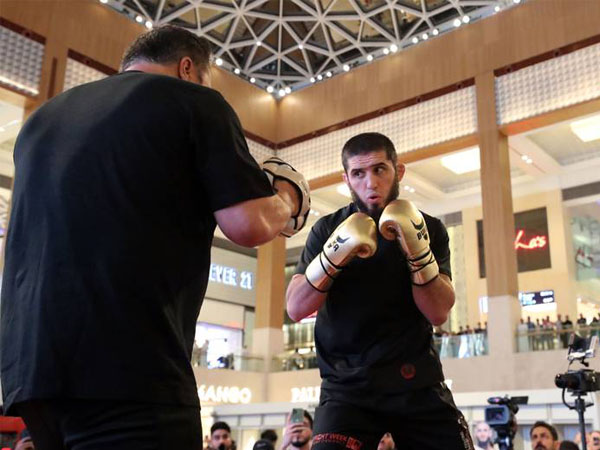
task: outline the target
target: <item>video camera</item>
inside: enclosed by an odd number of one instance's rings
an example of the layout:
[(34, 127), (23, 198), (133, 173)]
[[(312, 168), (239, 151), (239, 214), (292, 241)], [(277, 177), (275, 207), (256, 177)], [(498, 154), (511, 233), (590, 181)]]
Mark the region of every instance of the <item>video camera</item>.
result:
[(497, 437), (496, 442), (501, 450), (514, 448), (512, 442), (517, 430), (516, 414), (519, 410), (519, 404), (527, 404), (528, 400), (528, 396), (511, 397), (507, 395), (503, 397), (491, 397), (487, 399), (490, 406), (486, 406), (484, 412), (485, 421), (496, 431)]

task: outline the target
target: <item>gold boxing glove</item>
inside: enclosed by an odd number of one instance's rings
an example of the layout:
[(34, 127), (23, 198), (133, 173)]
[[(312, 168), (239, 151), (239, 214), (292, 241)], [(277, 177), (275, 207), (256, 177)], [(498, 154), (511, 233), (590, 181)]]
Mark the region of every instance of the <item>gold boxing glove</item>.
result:
[(413, 284), (418, 285), (424, 285), (436, 278), (439, 274), (438, 264), (430, 248), (430, 242), (428, 230), (423, 216), (413, 203), (407, 200), (399, 199), (389, 203), (383, 211), (379, 221), (379, 229), (384, 238), (398, 241), (406, 257), (409, 267)]
[(377, 248), (377, 228), (373, 219), (360, 211), (350, 216), (336, 228), (324, 245), (323, 250), (311, 262), (306, 269), (305, 276), (312, 287), (321, 292), (327, 292), (341, 269), (351, 261), (354, 257), (367, 258), (373, 255)]

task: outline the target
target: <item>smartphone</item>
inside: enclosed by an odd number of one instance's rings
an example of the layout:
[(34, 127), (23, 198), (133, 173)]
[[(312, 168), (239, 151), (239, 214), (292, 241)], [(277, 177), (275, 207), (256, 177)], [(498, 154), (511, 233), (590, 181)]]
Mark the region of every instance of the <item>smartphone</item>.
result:
[(290, 423), (302, 423), (304, 419), (304, 410), (301, 408), (294, 408), (291, 413), (290, 419)]

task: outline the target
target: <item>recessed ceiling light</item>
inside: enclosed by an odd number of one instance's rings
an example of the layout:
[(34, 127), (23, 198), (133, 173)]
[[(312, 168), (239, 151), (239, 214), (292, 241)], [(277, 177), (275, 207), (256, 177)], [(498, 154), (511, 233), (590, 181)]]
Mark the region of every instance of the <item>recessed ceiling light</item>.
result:
[(423, 33), (421, 37), (422, 37), (423, 40), (427, 40), (429, 37), (430, 36), (426, 33)]
[(534, 161), (530, 158), (528, 158), (525, 162), (528, 164), (532, 164), (533, 162)]
[(320, 82), (323, 78), (323, 77), (320, 73), (317, 77), (317, 78)]
[(410, 193), (414, 193), (415, 191), (415, 189), (411, 187), (409, 190)]
[(598, 114), (587, 118), (570, 123), (571, 130), (577, 135), (577, 137), (584, 142), (588, 142), (600, 139), (600, 114)]
[(316, 80), (315, 77), (311, 77), (310, 80), (311, 83), (315, 83)]
[(369, 54), (368, 54), (366, 58), (369, 62), (373, 60), (373, 55)]
[(497, 12), (499, 12), (501, 8), (499, 7), (501, 6), (497, 5), (494, 7), (494, 11)]
[(256, 79), (253, 77), (251, 77), (250, 80), (251, 83), (255, 83)]
[(410, 190), (410, 186), (406, 185), (404, 187), (405, 190), (409, 191)]
[(522, 155), (521, 158), (524, 162), (525, 161), (530, 158), (526, 155)]
[(465, 23), (465, 24), (470, 22), (470, 16), (466, 15), (465, 14), (462, 18), (462, 22)]
[(350, 66), (348, 64), (344, 64), (343, 66), (343, 70), (346, 72), (348, 72), (350, 70)]
[(286, 94), (290, 94), (292, 91), (290, 87), (288, 85), (286, 88), (285, 86), (285, 90), (284, 88)]
[(439, 34), (439, 30), (436, 28), (435, 27), (432, 31), (432, 33), (435, 37), (436, 36)]
[(286, 94), (285, 90), (284, 89), (280, 89), (278, 92), (278, 93), (280, 97), (284, 97)]
[(326, 74), (327, 77), (332, 77), (332, 72), (330, 71), (329, 70)]
[(273, 86), (269, 85), (266, 89), (268, 93), (272, 93), (274, 90)]
[(516, 4), (518, 4), (522, 1), (520, 0), (514, 0), (512, 1)]
[(442, 157), (441, 162), (442, 165), (456, 174), (462, 174), (478, 170), (480, 169), (480, 161), (479, 148), (475, 147), (463, 151)]
[(218, 66), (222, 66), (223, 62), (224, 61), (220, 58), (217, 58), (215, 61), (216, 65)]
[(235, 74), (238, 75), (242, 72), (241, 71), (239, 68), (235, 68), (234, 71)]
[(349, 189), (347, 185), (343, 183), (337, 186), (336, 189), (338, 193), (346, 197), (351, 198), (351, 194)]
[(389, 53), (389, 49), (387, 47), (383, 49), (383, 53), (386, 55), (390, 54)]
[(109, 3), (108, 2), (108, 0), (100, 0), (100, 3), (105, 4)]
[(418, 41), (418, 37), (414, 36), (412, 39), (412, 43), (415, 44), (417, 44), (419, 40)]
[(397, 52), (398, 50), (398, 46), (396, 44), (392, 44), (390, 47), (390, 51), (393, 53)]
[(460, 19), (458, 18), (457, 18), (453, 21), (453, 25), (456, 27), (460, 27), (462, 23)]
[(145, 22), (145, 27), (148, 29), (152, 29), (153, 27), (153, 26), (152, 22), (148, 20), (148, 21)]
[(137, 23), (142, 23), (144, 20), (142, 16), (141, 15), (137, 15), (135, 20), (136, 20)]

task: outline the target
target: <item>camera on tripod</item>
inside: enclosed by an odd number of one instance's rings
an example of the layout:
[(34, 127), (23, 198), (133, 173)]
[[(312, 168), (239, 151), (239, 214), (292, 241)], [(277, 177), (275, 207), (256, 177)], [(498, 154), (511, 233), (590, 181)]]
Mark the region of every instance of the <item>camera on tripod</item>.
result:
[(487, 399), (490, 406), (486, 406), (484, 412), (485, 422), (496, 431), (497, 437), (496, 442), (500, 449), (513, 449), (512, 442), (515, 436), (517, 429), (516, 414), (519, 410), (519, 404), (527, 404), (528, 400), (528, 396), (511, 397), (507, 395), (503, 397), (491, 397)]
[[(600, 390), (600, 373), (594, 371), (588, 368), (589, 364), (585, 359), (595, 357), (595, 350), (598, 340), (598, 336), (593, 336), (588, 339), (573, 333), (569, 337), (567, 358), (569, 362), (569, 369), (566, 373), (556, 375), (555, 380), (556, 386), (562, 389), (562, 401), (568, 409), (577, 411), (580, 430), (582, 438), (582, 450), (587, 450), (587, 445), (585, 435), (585, 423), (584, 414), (586, 408), (593, 405), (593, 403), (587, 403), (582, 397), (591, 392)], [(569, 391), (576, 398), (573, 405), (569, 404), (565, 398), (565, 391)], [(576, 370), (571, 370), (570, 367), (574, 361), (578, 361), (587, 368)]]

